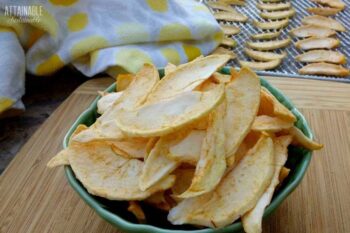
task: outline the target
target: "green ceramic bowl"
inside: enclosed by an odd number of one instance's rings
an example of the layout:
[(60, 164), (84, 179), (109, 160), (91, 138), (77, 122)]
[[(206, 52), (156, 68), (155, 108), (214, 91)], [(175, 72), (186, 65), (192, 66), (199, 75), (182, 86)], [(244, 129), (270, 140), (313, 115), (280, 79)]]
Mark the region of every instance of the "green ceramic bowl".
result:
[[(125, 232), (140, 233), (202, 233), (223, 233), (242, 232), (242, 225), (240, 221), (237, 221), (227, 227), (216, 229), (205, 228), (199, 229), (189, 225), (176, 226), (169, 223), (166, 219), (167, 214), (161, 211), (146, 205), (142, 205), (146, 214), (147, 224), (138, 224), (134, 216), (127, 211), (127, 202), (117, 201), (112, 201), (89, 194), (80, 182), (76, 178), (70, 166), (65, 166), (65, 172), (70, 184), (73, 188), (88, 205), (95, 210), (97, 214), (114, 226)], [(289, 151), (289, 155), (296, 154), (293, 156), (289, 156), (286, 166), (291, 169), (289, 176), (285, 180), (280, 188), (275, 193), (271, 203), (265, 210), (264, 217), (269, 216), (282, 202), (298, 185), (301, 181), (311, 160), (311, 152), (301, 148), (290, 146)], [(265, 79), (261, 78), (261, 84), (268, 89), (282, 103), (289, 109), (290, 109), (297, 118), (296, 126), (303, 131), (307, 137), (312, 138), (312, 133), (304, 117), (294, 106), (288, 98), (283, 95), (280, 91), (269, 84)], [(68, 145), (68, 141), (72, 133), (79, 124), (91, 125), (95, 121), (98, 116), (97, 111), (97, 98), (90, 106), (90, 107), (81, 114), (72, 126), (66, 135), (63, 144), (65, 149)], [(229, 74), (229, 68), (225, 67), (220, 71), (225, 74)], [(115, 83), (106, 90), (110, 92), (115, 90)], [(160, 70), (160, 75), (163, 76), (163, 70)]]

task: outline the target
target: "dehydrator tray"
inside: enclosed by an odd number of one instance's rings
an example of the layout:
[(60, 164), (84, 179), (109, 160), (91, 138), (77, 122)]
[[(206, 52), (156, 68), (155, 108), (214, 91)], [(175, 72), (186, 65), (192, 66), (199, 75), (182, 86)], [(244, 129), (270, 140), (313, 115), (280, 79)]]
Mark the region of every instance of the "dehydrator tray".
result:
[[(298, 39), (290, 36), (289, 31), (292, 29), (301, 25), (301, 20), (306, 16), (311, 14), (305, 10), (309, 7), (315, 7), (318, 5), (310, 0), (295, 0), (293, 1), (289, 0), (296, 11), (296, 14), (289, 21), (289, 25), (283, 29), (279, 39), (283, 39), (289, 37), (291, 37), (292, 42), (287, 48), (275, 50), (277, 52), (285, 51), (287, 55), (283, 60), (280, 66), (275, 69), (267, 71), (257, 71), (258, 75), (301, 78), (345, 82), (350, 83), (350, 76), (344, 77), (327, 76), (305, 75), (298, 74), (298, 70), (305, 64), (295, 61), (294, 57), (302, 52), (293, 45)], [(261, 30), (252, 25), (253, 20), (257, 20), (264, 21), (259, 15), (260, 11), (256, 6), (259, 0), (245, 0), (246, 4), (243, 6), (234, 6), (235, 9), (249, 17), (248, 21), (244, 23), (223, 21), (224, 20), (219, 20), (220, 23), (225, 24), (230, 24), (238, 26), (242, 31), (238, 34), (231, 36), (237, 43), (237, 46), (232, 49), (237, 55), (237, 59), (231, 61), (230, 65), (235, 66), (239, 66), (238, 60), (250, 60), (244, 53), (245, 43), (251, 40), (250, 35), (261, 32)], [(349, 0), (343, 0), (348, 6), (342, 11), (337, 14), (334, 18), (343, 24), (347, 31), (345, 32), (337, 33), (336, 37), (340, 40), (340, 46), (335, 50), (344, 54), (349, 60), (350, 56), (350, 34), (348, 30), (350, 30), (350, 4)], [(349, 61), (343, 65), (349, 69)], [(218, 11), (214, 9), (209, 9), (213, 12)], [(201, 1), (205, 3), (207, 1)]]

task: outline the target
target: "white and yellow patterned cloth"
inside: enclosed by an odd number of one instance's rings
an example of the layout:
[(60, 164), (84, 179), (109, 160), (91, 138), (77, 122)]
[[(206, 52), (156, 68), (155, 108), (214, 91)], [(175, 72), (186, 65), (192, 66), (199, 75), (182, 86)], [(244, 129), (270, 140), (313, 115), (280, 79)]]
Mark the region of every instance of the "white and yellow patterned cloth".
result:
[[(99, 0), (23, 0), (19, 1), (7, 0), (0, 0), (0, 113), (11, 107), (18, 108), (23, 107), (20, 100), (24, 92), (24, 84), (25, 70), (36, 75), (43, 76), (51, 74), (68, 64), (72, 65), (88, 77), (101, 72), (106, 72), (113, 76), (121, 72), (135, 72), (145, 63), (153, 63), (158, 67), (163, 67), (169, 62), (176, 64), (184, 63), (202, 54), (207, 55), (218, 46), (223, 36), (220, 27), (205, 6), (193, 0), (111, 0), (107, 1)], [(30, 15), (28, 12), (28, 6), (34, 6)], [(23, 14), (27, 14), (25, 19)]]

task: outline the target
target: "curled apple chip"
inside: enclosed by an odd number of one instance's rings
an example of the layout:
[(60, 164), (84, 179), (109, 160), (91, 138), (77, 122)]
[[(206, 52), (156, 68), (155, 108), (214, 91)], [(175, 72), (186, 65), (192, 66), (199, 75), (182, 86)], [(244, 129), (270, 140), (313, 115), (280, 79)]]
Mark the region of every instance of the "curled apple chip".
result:
[(136, 77), (132, 74), (120, 74), (117, 76), (116, 83), (116, 91), (119, 92), (120, 92), (126, 89), (135, 78)]
[(148, 189), (165, 177), (169, 177), (167, 176), (181, 164), (169, 158), (165, 155), (169, 152), (169, 142), (170, 138), (164, 137), (166, 138), (160, 138), (157, 142), (145, 161), (145, 164), (142, 171), (141, 175), (139, 179), (139, 184), (140, 190), (144, 191)]
[(240, 28), (236, 26), (232, 25), (226, 25), (220, 24), (221, 27), (225, 35), (235, 35), (239, 33), (240, 32)]
[(294, 114), (286, 107), (281, 103), (280, 103), (276, 97), (269, 92), (269, 90), (264, 87), (262, 87), (261, 92), (260, 106), (259, 107), (258, 115), (262, 115), (275, 116), (283, 120), (293, 122), (293, 123), (297, 120)]
[(310, 37), (316, 37), (320, 38), (324, 37), (328, 37), (336, 34), (336, 31), (322, 26), (308, 25), (303, 25), (291, 30), (291, 35), (301, 38)]
[(277, 31), (273, 32), (268, 32), (256, 34), (251, 35), (252, 38), (255, 39), (259, 40), (266, 39), (272, 39), (278, 37), (281, 33), (281, 31)]
[(299, 69), (299, 73), (301, 74), (314, 75), (323, 75), (342, 76), (346, 76), (350, 75), (350, 73), (349, 69), (342, 67), (344, 66), (338, 65), (322, 62), (318, 63), (315, 63), (309, 64)]
[(128, 111), (130, 110), (121, 109), (116, 116), (116, 124), (124, 133), (130, 136), (150, 137), (157, 136), (162, 136), (173, 132), (192, 123), (201, 118), (206, 116), (212, 110), (224, 99), (224, 87), (222, 83), (213, 88), (207, 92), (189, 91), (169, 99), (164, 100), (143, 106), (135, 110)]
[(47, 164), (47, 167), (51, 168), (64, 165), (69, 165), (69, 161), (68, 157), (70, 152), (68, 149), (63, 149), (65, 150), (62, 150), (56, 155), (52, 158), (50, 160)]
[(168, 98), (173, 97), (179, 94), (184, 92), (193, 90), (202, 83), (206, 80), (218, 69), (228, 62), (232, 58), (228, 55), (210, 55), (210, 56), (198, 58), (188, 63), (179, 66), (172, 72), (162, 78), (157, 84), (154, 88), (151, 93), (148, 97), (146, 102), (147, 104)]
[(262, 220), (265, 208), (270, 204), (272, 197), (276, 187), (279, 183), (279, 176), (280, 172), (287, 160), (288, 156), (288, 146), (292, 140), (291, 136), (282, 136), (274, 139), (274, 172), (272, 180), (270, 184), (264, 193), (260, 198), (255, 207), (247, 213), (242, 216), (242, 222), (245, 232), (249, 233), (262, 232)]
[(266, 52), (258, 51), (247, 48), (245, 48), (244, 51), (250, 58), (260, 61), (269, 61), (278, 59), (282, 59), (287, 56), (286, 52), (282, 52), (281, 54), (270, 52)]
[[(170, 200), (171, 199), (172, 199), (166, 191), (161, 191), (151, 195), (151, 196), (144, 200), (146, 203), (151, 205), (157, 208), (165, 211), (169, 211), (172, 207), (174, 201)], [(177, 181), (177, 178), (176, 179)]]
[(212, 54), (223, 55), (227, 55), (231, 58), (229, 59), (234, 59), (238, 56), (231, 50), (227, 49), (223, 47), (219, 47), (215, 49), (212, 53)]
[(332, 18), (318, 15), (310, 15), (312, 16), (308, 16), (302, 19), (302, 23), (308, 25), (312, 25), (324, 27), (329, 28), (334, 30), (343, 32), (346, 30), (344, 26), (339, 22), (336, 20)]
[(91, 194), (106, 198), (110, 200), (142, 200), (148, 197), (152, 194), (156, 192), (168, 189), (175, 183), (175, 176), (169, 176), (161, 180), (156, 184), (147, 190), (145, 191), (140, 190), (138, 182), (140, 176), (143, 169), (144, 164), (142, 161), (135, 159), (126, 159), (114, 153), (110, 146), (103, 142), (88, 142), (90, 143), (79, 144), (75, 144), (66, 149), (68, 154), (69, 162), (77, 178)]
[(305, 136), (305, 135), (301, 130), (294, 126), (287, 131), (293, 136), (293, 139), (292, 144), (296, 145), (300, 145), (305, 148), (311, 150), (318, 150), (323, 148), (323, 145), (316, 142), (312, 140)]
[(260, 98), (260, 81), (257, 75), (253, 71), (246, 67), (243, 67), (240, 71), (237, 76), (234, 76), (231, 82), (226, 85), (225, 90), (226, 111), (224, 116), (225, 140), (225, 151), (226, 157), (230, 156), (234, 156), (239, 146), (245, 137), (249, 132), (251, 126), (257, 114)]
[(213, 190), (220, 181), (223, 176), (226, 169), (225, 143), (224, 120), (223, 118), (225, 113), (226, 104), (224, 101), (220, 106), (209, 115), (209, 124), (202, 144), (201, 151), (198, 163), (197, 162), (195, 173), (190, 186), (186, 191), (178, 196), (180, 198), (189, 198), (201, 195), (209, 192)]
[(320, 38), (313, 37), (305, 39), (299, 41), (295, 43), (295, 46), (299, 49), (303, 50), (320, 49), (331, 49), (339, 46), (340, 42), (338, 39), (332, 38)]
[(341, 11), (339, 8), (324, 7), (320, 8), (322, 7), (311, 7), (306, 10), (310, 13), (323, 16), (331, 16), (336, 14)]
[(236, 42), (235, 40), (231, 38), (226, 37), (221, 41), (221, 45), (227, 46), (230, 47), (234, 47), (236, 46)]
[(223, 11), (235, 13), (235, 14), (238, 13), (237, 11), (228, 4), (220, 2), (216, 2), (208, 1), (207, 4), (208, 5), (212, 8), (215, 9), (221, 10)]
[(214, 16), (217, 20), (221, 20), (237, 22), (246, 22), (248, 19), (249, 18), (245, 15), (237, 11), (232, 8), (232, 11), (228, 12), (226, 11), (216, 12), (213, 14)]
[(284, 2), (280, 3), (257, 3), (256, 5), (258, 9), (263, 10), (272, 11), (288, 9), (291, 7), (291, 3), (289, 2)]
[(282, 168), (279, 175), (279, 183), (280, 183), (279, 185), (287, 178), (290, 172), (290, 169), (286, 167), (282, 167)]
[(140, 223), (141, 223), (145, 222), (146, 218), (144, 213), (141, 207), (138, 202), (134, 201), (129, 201), (128, 211), (132, 213)]
[(271, 11), (265, 11), (260, 13), (260, 16), (265, 19), (282, 19), (289, 18), (293, 16), (294, 16), (295, 12), (294, 8), (290, 8), (289, 10)]
[(263, 22), (257, 21), (253, 21), (253, 25), (259, 28), (264, 30), (275, 29), (279, 29), (283, 28), (287, 26), (289, 22), (289, 20), (287, 17), (286, 19), (274, 21), (269, 21)]
[(326, 5), (330, 7), (336, 8), (342, 10), (346, 7), (346, 4), (340, 0), (310, 0), (313, 2), (319, 3), (323, 5)]
[(272, 60), (264, 62), (260, 62), (244, 61), (240, 60), (239, 62), (241, 66), (245, 66), (255, 70), (268, 70), (273, 69), (280, 65), (282, 59), (276, 59)]
[(159, 80), (159, 75), (157, 69), (153, 65), (149, 64), (145, 64), (140, 70), (140, 71), (136, 73), (135, 78), (130, 84), (123, 92), (122, 96), (121, 96), (114, 102), (112, 106), (105, 111), (99, 118), (97, 118), (96, 122), (87, 129), (76, 135), (71, 139), (79, 142), (87, 142), (95, 140), (112, 140), (123, 139), (125, 136), (116, 124), (115, 119), (119, 112), (120, 108), (125, 108), (132, 109), (138, 106), (144, 102), (151, 91)]
[(103, 114), (105, 112), (111, 107), (112, 107), (113, 103), (114, 103), (122, 96), (123, 92), (111, 92), (113, 93), (108, 93), (102, 96), (97, 102), (97, 111), (99, 114)]
[(245, 5), (245, 0), (220, 0), (219, 2), (230, 5), (234, 5), (243, 6)]
[[(176, 206), (169, 211), (168, 220), (173, 224), (178, 225), (188, 223), (216, 228), (225, 226), (233, 222), (255, 206), (259, 199), (271, 182), (274, 171), (274, 151), (272, 139), (263, 135), (255, 146), (244, 156), (237, 166), (226, 175), (219, 184), (214, 191), (207, 193), (203, 195), (183, 200)], [(232, 191), (233, 186), (236, 191)]]
[(340, 64), (344, 64), (346, 63), (346, 59), (345, 55), (341, 53), (336, 51), (326, 50), (313, 50), (306, 52), (295, 57), (296, 60), (302, 62), (326, 62)]
[(276, 49), (283, 48), (289, 45), (291, 41), (290, 38), (286, 38), (286, 39), (279, 40), (275, 40), (259, 42), (247, 42), (247, 46), (248, 46), (251, 48), (259, 50), (272, 50)]
[(261, 116), (257, 116), (252, 126), (251, 130), (256, 131), (266, 132), (271, 133), (275, 133), (280, 131), (290, 129), (292, 126), (293, 128), (293, 122), (283, 120), (277, 117), (273, 117), (265, 115), (259, 115)]

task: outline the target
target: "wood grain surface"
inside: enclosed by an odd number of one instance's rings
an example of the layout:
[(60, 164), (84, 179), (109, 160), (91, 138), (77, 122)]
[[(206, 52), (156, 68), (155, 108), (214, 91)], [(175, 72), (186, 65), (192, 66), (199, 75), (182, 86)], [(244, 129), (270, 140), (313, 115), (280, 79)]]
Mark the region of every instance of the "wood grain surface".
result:
[[(301, 184), (287, 199), (270, 218), (264, 221), (264, 232), (293, 233), (313, 232), (322, 233), (345, 233), (350, 232), (350, 180), (348, 176), (350, 168), (350, 85), (341, 83), (284, 78), (276, 78), (268, 77), (269, 81), (284, 92), (301, 110), (309, 122), (318, 141), (325, 143), (325, 148), (321, 151), (314, 153), (310, 166), (304, 179)], [(46, 168), (46, 164), (62, 147), (62, 141), (65, 134), (75, 119), (91, 102), (96, 96), (98, 90), (102, 90), (112, 83), (112, 79), (105, 78), (88, 81), (80, 87), (57, 109), (24, 146), (0, 177), (0, 232), (20, 233), (25, 232), (41, 233), (48, 232), (60, 233), (93, 232), (120, 232), (96, 215), (78, 196), (68, 184), (64, 174), (63, 168), (51, 169)]]

